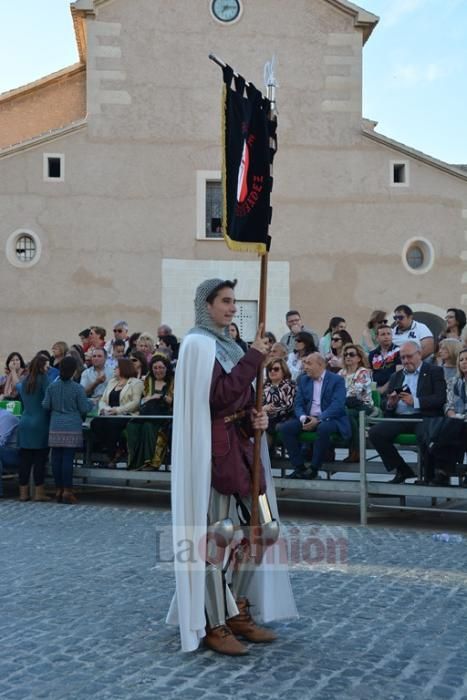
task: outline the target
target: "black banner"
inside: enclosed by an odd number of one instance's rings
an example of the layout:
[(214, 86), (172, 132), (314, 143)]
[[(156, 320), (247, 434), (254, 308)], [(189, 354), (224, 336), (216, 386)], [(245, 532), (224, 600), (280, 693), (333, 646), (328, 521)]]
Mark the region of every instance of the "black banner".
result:
[(270, 101), (266, 98), (251, 84), (247, 84), (241, 76), (235, 76), (229, 65), (223, 69), (224, 77), (223, 102), (223, 217), (222, 228), (224, 237), (229, 248), (234, 250), (255, 251), (264, 255), (270, 248), (270, 238), (268, 232), (271, 216), (270, 198), (272, 187), (270, 168), (275, 151), (276, 120), (270, 122)]

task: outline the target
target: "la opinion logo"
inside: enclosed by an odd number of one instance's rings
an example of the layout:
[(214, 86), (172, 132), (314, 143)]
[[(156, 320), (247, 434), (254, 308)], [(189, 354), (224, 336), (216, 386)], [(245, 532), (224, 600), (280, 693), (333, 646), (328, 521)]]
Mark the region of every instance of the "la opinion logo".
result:
[(245, 121), (242, 125), (242, 132), (244, 135), (242, 153), (238, 171), (237, 184), (237, 191), (235, 213), (236, 217), (242, 217), (247, 215), (256, 205), (260, 197), (264, 187), (264, 176), (250, 173), (252, 159), (251, 156), (256, 139), (256, 135), (248, 132), (248, 127)]

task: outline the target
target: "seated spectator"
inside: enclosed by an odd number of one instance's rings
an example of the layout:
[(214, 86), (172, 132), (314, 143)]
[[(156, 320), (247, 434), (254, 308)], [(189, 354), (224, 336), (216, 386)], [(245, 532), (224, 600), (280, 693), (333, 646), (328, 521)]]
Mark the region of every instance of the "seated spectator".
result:
[(377, 337), (377, 330), (382, 325), (388, 325), (387, 312), (375, 309), (372, 313), (364, 331), (363, 330), (361, 345), (365, 353), (368, 353), (376, 348), (378, 344)]
[(288, 348), (289, 354), (294, 351), (295, 345), (295, 338), (298, 332), (306, 332), (312, 335), (315, 347), (317, 347), (319, 342), (319, 335), (312, 329), (308, 328), (303, 324), (300, 313), (296, 310), (289, 310), (286, 314), (285, 321), (289, 329), (289, 333), (284, 334), (280, 340), (280, 342)]
[(166, 324), (162, 324), (158, 327), (157, 331), (157, 335), (159, 340), (163, 337), (167, 335), (173, 335), (173, 331), (171, 327)]
[(373, 380), (376, 384), (376, 388), (379, 393), (383, 394), (387, 391), (389, 381), (400, 363), (400, 356), (399, 347), (393, 343), (393, 332), (391, 327), (382, 325), (377, 329), (377, 347), (369, 353), (369, 364), (372, 371)]
[(73, 462), (76, 449), (82, 447), (83, 440), (82, 433), (82, 422), (86, 415), (92, 408), (93, 404), (86, 396), (83, 387), (72, 380), (73, 376), (76, 371), (76, 360), (70, 356), (66, 356), (60, 364), (60, 377), (54, 382), (48, 385), (43, 403), (44, 409), (50, 412), (50, 422), (48, 443), (51, 448), (51, 463), (56, 489), (56, 501), (71, 504), (78, 503), (73, 490)]
[(0, 377), (0, 400), (6, 399), (15, 400), (18, 398), (17, 384), (26, 373), (26, 365), (20, 353), (16, 352), (12, 352), (7, 357), (4, 376)]
[(82, 373), (80, 382), (84, 389), (87, 397), (91, 399), (95, 407), (103, 395), (109, 381), (114, 375), (114, 370), (111, 366), (107, 364), (107, 354), (104, 348), (93, 348), (91, 356), (91, 366)]
[(457, 359), (459, 354), (462, 349), (462, 343), (454, 337), (451, 337), (440, 340), (438, 354), (438, 363), (443, 369), (445, 379), (447, 383), (457, 375)]
[(373, 411), (374, 405), (371, 390), (372, 378), (367, 357), (360, 345), (354, 344), (346, 344), (343, 351), (344, 367), (338, 374), (345, 380), (346, 394), (346, 411), (351, 424), (352, 434), (350, 443), (349, 456), (343, 461), (353, 463), (360, 461), (359, 444), (359, 412), (363, 410), (367, 415)]
[[(467, 433), (465, 420), (467, 416), (466, 382), (467, 374), (467, 351), (461, 349), (457, 358), (456, 376), (447, 383), (447, 400), (444, 408), (446, 419), (436, 419), (432, 431), (429, 425), (429, 444), (426, 450), (425, 469), (425, 483), (438, 486), (446, 486), (450, 484), (450, 476), (454, 471), (456, 464), (463, 462), (467, 441)], [(457, 342), (454, 338), (448, 339), (441, 342)], [(462, 485), (467, 485), (465, 476)]]
[(284, 359), (272, 359), (267, 362), (266, 369), (266, 380), (263, 387), (263, 407), (268, 415), (269, 423), (267, 431), (267, 435), (269, 447), (273, 445), (277, 424), (284, 421), (293, 416), (293, 407), (296, 387), (287, 364)]
[(445, 328), (439, 336), (438, 339), (440, 341), (446, 338), (453, 338), (459, 340), (461, 340), (463, 330), (466, 326), (467, 321), (465, 312), (463, 310), (455, 308), (448, 308), (445, 317), (446, 324)]
[(29, 365), (27, 374), (18, 385), (18, 390), (23, 406), (23, 411), (17, 433), (18, 444), (20, 455), (19, 478), (20, 501), (26, 501), (30, 500), (29, 487), (30, 476), (32, 469), (35, 485), (34, 501), (47, 501), (51, 499), (46, 495), (44, 486), (47, 460), (49, 453), (48, 441), (49, 435), (49, 414), (42, 406), (50, 381), (47, 375), (48, 359), (39, 353), (33, 359)]
[(401, 421), (381, 422), (371, 427), (369, 433), (370, 441), (381, 457), (387, 471), (397, 471), (390, 483), (398, 484), (403, 483), (406, 479), (415, 477), (414, 473), (404, 460), (393, 443), (394, 438), (401, 432), (416, 433), (418, 442), (421, 448), (423, 444), (423, 431), (421, 423), (413, 424), (411, 419), (443, 415), (446, 398), (446, 384), (442, 368), (423, 361), (420, 345), (412, 340), (403, 344), (400, 349), (400, 359), (404, 369), (395, 372), (390, 378), (385, 405), (385, 416), (394, 418), (398, 417)]
[(146, 376), (148, 371), (148, 367), (146, 357), (144, 353), (135, 350), (130, 353), (130, 359), (133, 363), (136, 373), (136, 378), (144, 380)]
[[(246, 352), (248, 349), (247, 343), (241, 338), (239, 329), (236, 323), (232, 322), (228, 325), (228, 331), (231, 338), (242, 348), (243, 352)], [(161, 343), (162, 341), (164, 339), (161, 339)]]
[(178, 359), (179, 347), (179, 343), (176, 336), (169, 334), (164, 336), (160, 339), (159, 346), (157, 352), (165, 355), (171, 362), (174, 368)]
[(122, 434), (126, 426), (127, 421), (115, 418), (119, 416), (136, 415), (139, 411), (144, 385), (142, 381), (136, 378), (136, 372), (133, 361), (126, 359), (120, 359), (114, 372), (115, 376), (109, 382), (99, 403), (99, 415), (104, 417), (94, 418), (91, 423), (91, 431), (93, 436), (111, 455), (109, 466), (114, 467), (116, 463), (126, 452), (125, 440)]
[(86, 367), (84, 360), (84, 354), (82, 350), (81, 346), (76, 345), (72, 345), (69, 350), (68, 355), (75, 358), (77, 367), (74, 375), (73, 380), (80, 384), (80, 379), (83, 372)]
[(349, 333), (345, 330), (336, 331), (332, 334), (331, 341), (331, 349), (329, 353), (327, 353), (325, 357), (326, 361), (326, 368), (330, 371), (337, 373), (344, 367), (343, 358), (343, 351), (344, 345), (353, 342)]
[(59, 365), (62, 360), (69, 352), (69, 348), (66, 342), (62, 341), (58, 341), (53, 344), (51, 350), (52, 358), (53, 358), (52, 362), (52, 366), (57, 369), (59, 369)]
[(90, 346), (90, 342), (89, 338), (90, 332), (90, 328), (85, 328), (87, 329), (84, 329), (79, 333), (79, 337), (81, 345), (85, 354), (85, 356)]
[(330, 320), (329, 325), (323, 336), (319, 342), (319, 350), (320, 354), (324, 357), (331, 351), (331, 340), (333, 333), (342, 330), (346, 330), (346, 322), (344, 318), (340, 317), (332, 317)]
[(89, 366), (91, 363), (91, 358), (93, 349), (98, 349), (105, 348), (106, 340), (105, 342), (106, 329), (102, 327), (96, 326), (91, 326), (88, 341), (89, 339), (89, 344), (88, 349), (85, 354), (86, 362)]
[(464, 419), (467, 418), (467, 350), (460, 350), (457, 360), (457, 371), (455, 379), (447, 385), (447, 398), (445, 408), (445, 414), (450, 417), (455, 417)]
[(47, 370), (47, 375), (50, 382), (54, 381), (59, 375), (59, 370), (52, 366), (53, 358), (51, 354), (48, 350), (40, 350), (37, 354), (45, 357), (48, 361), (46, 366)]
[(90, 329), (89, 338), (90, 348), (100, 348), (105, 347), (105, 343), (106, 329), (102, 327), (96, 326), (91, 326)]
[[(280, 432), (294, 470), (290, 478), (315, 479), (329, 449), (332, 433), (339, 433), (344, 440), (350, 438), (351, 434), (349, 419), (345, 411), (346, 390), (343, 378), (326, 370), (324, 357), (316, 352), (305, 358), (304, 363), (305, 372), (297, 379), (297, 391), (294, 404), (294, 417), (277, 426)], [(316, 431), (317, 439), (313, 445), (313, 455), (310, 467), (306, 468), (299, 438), (302, 431)]]
[(434, 353), (434, 341), (433, 334), (429, 328), (424, 324), (414, 320), (412, 309), (406, 305), (400, 305), (394, 309), (394, 316), (395, 326), (393, 330), (393, 343), (400, 348), (405, 342), (414, 341), (419, 344), (423, 361), (428, 358)]
[(155, 351), (155, 341), (153, 337), (148, 333), (145, 332), (140, 334), (136, 343), (136, 349), (141, 352), (143, 352), (149, 365), (151, 358)]
[(140, 332), (136, 332), (132, 334), (131, 334), (129, 338), (129, 343), (127, 352), (127, 356), (130, 356), (133, 351), (136, 351), (136, 347), (137, 341), (141, 334)]
[(125, 358), (126, 349), (126, 345), (123, 339), (118, 338), (113, 341), (111, 348), (111, 356), (107, 356), (107, 363), (113, 370), (117, 364), (119, 359)]
[(279, 342), (275, 342), (272, 346), (268, 355), (268, 359), (274, 359), (274, 358), (287, 360), (289, 354), (286, 346)]
[[(127, 426), (128, 454), (128, 469), (158, 470), (165, 460), (171, 427), (171, 420), (156, 420), (144, 421), (130, 421)], [(144, 388), (140, 411), (141, 415), (151, 415), (160, 416), (172, 414), (173, 404), (174, 376), (171, 361), (165, 356), (160, 354), (155, 354), (151, 361), (149, 372), (144, 381)]]
[(267, 330), (264, 334), (264, 337), (267, 341), (269, 348), (269, 352), (270, 352), (273, 345), (277, 342), (276, 339), (275, 335), (271, 332)]
[(0, 497), (3, 497), (3, 474), (5, 470), (16, 470), (19, 466), (20, 461), (19, 454), (19, 450), (17, 444), (17, 430), (20, 420), (17, 416), (6, 410), (0, 408)]
[(295, 335), (295, 348), (294, 352), (290, 353), (288, 357), (287, 362), (291, 374), (291, 378), (295, 381), (299, 375), (303, 371), (302, 364), (303, 358), (304, 358), (317, 350), (313, 337), (309, 332), (301, 331)]
[(118, 340), (123, 341), (124, 345), (124, 355), (129, 347), (128, 326), (128, 322), (121, 320), (123, 321), (118, 321), (114, 324), (113, 329), (114, 337), (107, 342), (105, 346), (107, 353), (108, 357), (115, 357), (115, 353), (113, 352), (114, 344)]

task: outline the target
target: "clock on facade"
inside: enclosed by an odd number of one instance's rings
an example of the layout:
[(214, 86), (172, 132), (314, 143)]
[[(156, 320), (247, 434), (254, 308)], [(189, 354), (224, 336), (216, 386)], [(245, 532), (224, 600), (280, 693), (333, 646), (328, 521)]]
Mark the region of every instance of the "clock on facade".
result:
[(220, 21), (225, 22), (232, 22), (238, 18), (241, 10), (240, 0), (212, 0), (211, 9), (213, 16)]

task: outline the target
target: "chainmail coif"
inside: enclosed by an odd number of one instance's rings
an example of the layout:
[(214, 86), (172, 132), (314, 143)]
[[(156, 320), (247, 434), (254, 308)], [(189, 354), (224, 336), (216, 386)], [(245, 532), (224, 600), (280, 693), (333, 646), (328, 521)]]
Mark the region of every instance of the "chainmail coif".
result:
[[(227, 327), (223, 327), (214, 323), (209, 313), (207, 305), (207, 299), (212, 292), (217, 288), (221, 289), (225, 280), (215, 278), (204, 281), (197, 287), (195, 297), (195, 326), (189, 333), (199, 333), (213, 337), (216, 341), (216, 357), (227, 371), (237, 364), (244, 353), (240, 346), (229, 336)], [(226, 355), (230, 362), (226, 362)]]

